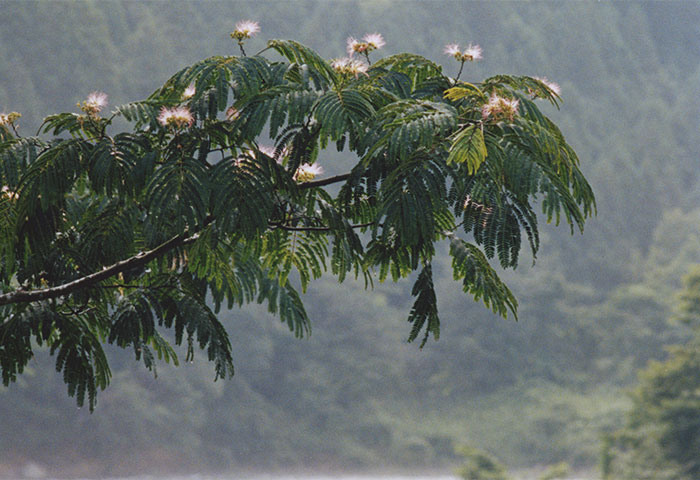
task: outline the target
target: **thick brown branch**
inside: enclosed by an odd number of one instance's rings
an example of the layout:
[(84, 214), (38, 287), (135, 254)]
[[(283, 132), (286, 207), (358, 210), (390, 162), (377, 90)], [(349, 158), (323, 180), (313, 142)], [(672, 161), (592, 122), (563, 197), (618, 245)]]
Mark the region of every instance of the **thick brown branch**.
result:
[(134, 256), (116, 263), (99, 271), (58, 286), (37, 290), (18, 290), (0, 295), (0, 305), (38, 301), (65, 296), (77, 290), (87, 288), (111, 277), (130, 269), (142, 266), (157, 258), (171, 250), (193, 242), (198, 238), (200, 234), (196, 233), (190, 236), (179, 235), (170, 239), (152, 250), (140, 253)]
[(346, 180), (350, 177), (351, 173), (347, 173), (323, 179), (302, 183), (297, 187), (300, 189), (306, 189), (316, 187), (324, 186), (335, 183), (341, 182)]

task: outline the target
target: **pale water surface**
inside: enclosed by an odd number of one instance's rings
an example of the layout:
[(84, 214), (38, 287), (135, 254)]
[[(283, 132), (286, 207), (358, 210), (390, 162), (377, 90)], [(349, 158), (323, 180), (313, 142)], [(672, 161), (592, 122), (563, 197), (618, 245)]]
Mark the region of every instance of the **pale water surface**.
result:
[[(348, 474), (234, 474), (226, 475), (200, 475), (178, 476), (147, 476), (125, 477), (79, 478), (72, 480), (462, 480), (461, 478), (453, 475), (378, 475), (360, 474), (356, 475)], [(536, 480), (537, 475), (511, 473), (512, 480)], [(6, 478), (1, 480), (66, 480), (49, 477), (40, 477)], [(597, 480), (591, 477), (570, 477), (564, 480)]]

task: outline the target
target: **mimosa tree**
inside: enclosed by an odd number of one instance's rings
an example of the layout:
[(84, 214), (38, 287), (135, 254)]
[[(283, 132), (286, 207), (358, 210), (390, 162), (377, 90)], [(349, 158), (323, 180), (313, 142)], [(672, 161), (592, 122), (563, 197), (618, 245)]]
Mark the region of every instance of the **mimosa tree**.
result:
[[(212, 56), (179, 71), (145, 100), (106, 110), (107, 96), (97, 91), (79, 104), (80, 112), (47, 116), (37, 137), (20, 136), (16, 112), (0, 115), (0, 284), (0, 368), (5, 386), (18, 378), (38, 346), (47, 345), (72, 395), (94, 409), (97, 391), (108, 385), (111, 371), (102, 346), (107, 343), (130, 349), (152, 370), (157, 358), (177, 363), (177, 356), (162, 330), (172, 328), (174, 344), (185, 344), (188, 360), (201, 347), (213, 363), (217, 379), (234, 373), (228, 334), (215, 315), (222, 308), (262, 302), (298, 336), (309, 334), (310, 324), (300, 296), (313, 279), (332, 273), (341, 283), (350, 274), (367, 282), (402, 279), (416, 272), (408, 338), (423, 343), (441, 331), (432, 266), (437, 244), (447, 239), (454, 275), (462, 290), (500, 315), (516, 314), (517, 301), (489, 263), (491, 258), (505, 268), (515, 268), (524, 242), (535, 256), (539, 247), (537, 207), (547, 222), (565, 221), (574, 232), (595, 210), (594, 194), (579, 168), (579, 160), (556, 125), (536, 106), (540, 100), (559, 106), (559, 87), (541, 78), (501, 75), (470, 82), (460, 80), (465, 66), (481, 57), (480, 47), (448, 45), (444, 52), (457, 61), (458, 78), (447, 76), (440, 65), (419, 55), (405, 53), (373, 60), (385, 41), (378, 33), (348, 41), (348, 56), (328, 61), (298, 42), (272, 39), (261, 53), (246, 57), (244, 42), (259, 29), (256, 22), (241, 22), (231, 36), (239, 44), (241, 56)], [(331, 148), (354, 154), (355, 164), (341, 175), (323, 176), (324, 152)]]

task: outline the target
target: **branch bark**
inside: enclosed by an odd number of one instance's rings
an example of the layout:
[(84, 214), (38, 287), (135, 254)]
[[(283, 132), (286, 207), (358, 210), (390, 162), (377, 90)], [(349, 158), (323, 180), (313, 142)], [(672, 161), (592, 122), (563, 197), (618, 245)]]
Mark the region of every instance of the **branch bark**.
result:
[(336, 183), (347, 180), (351, 174), (349, 173), (334, 176), (319, 180), (306, 182), (299, 184), (298, 189), (306, 189), (316, 187), (325, 186), (331, 184)]
[(174, 237), (155, 248), (116, 263), (99, 271), (58, 286), (37, 290), (18, 290), (0, 295), (0, 306), (9, 304), (31, 302), (55, 298), (67, 295), (77, 290), (87, 288), (111, 277), (130, 269), (142, 266), (175, 248), (191, 243), (199, 237), (199, 232), (189, 236), (182, 234)]

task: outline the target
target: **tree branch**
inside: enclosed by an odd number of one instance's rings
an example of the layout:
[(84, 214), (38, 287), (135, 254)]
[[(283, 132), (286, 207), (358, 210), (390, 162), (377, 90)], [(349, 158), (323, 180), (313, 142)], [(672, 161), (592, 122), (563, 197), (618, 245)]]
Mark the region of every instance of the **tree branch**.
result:
[[(188, 236), (186, 233), (174, 237), (151, 250), (145, 252), (141, 252), (134, 256), (105, 267), (101, 270), (55, 287), (51, 287), (38, 290), (26, 290), (20, 289), (0, 295), (0, 306), (18, 303), (26, 303), (56, 298), (68, 295), (75, 291), (93, 286), (100, 282), (125, 271), (145, 265), (151, 261), (174, 249), (196, 241), (200, 237), (198, 232)], [(330, 231), (329, 227), (292, 227), (281, 224), (271, 224), (270, 227), (293, 231)], [(346, 174), (328, 178), (314, 183), (327, 182), (325, 184), (341, 181), (350, 175)], [(375, 222), (370, 222), (365, 224), (351, 225), (351, 228), (361, 228), (370, 226)], [(205, 219), (202, 228), (210, 224), (214, 219), (210, 216)]]
[(350, 173), (343, 174), (334, 176), (319, 180), (306, 182), (299, 184), (298, 189), (306, 189), (316, 187), (324, 186), (335, 183), (344, 181), (348, 179), (351, 175)]
[[(68, 295), (75, 291), (89, 287), (120, 273), (146, 264), (173, 249), (194, 242), (199, 236), (199, 232), (189, 236), (182, 234), (174, 237), (150, 251), (142, 252), (134, 256), (105, 267), (101, 270), (61, 285), (37, 290), (26, 290), (20, 289), (0, 295), (0, 306), (18, 303), (26, 303), (56, 298)], [(329, 185), (347, 180), (351, 174), (348, 173), (300, 184), (297, 188), (304, 189)], [(274, 228), (280, 228), (291, 231), (329, 231), (329, 227), (292, 227), (279, 224), (270, 224)], [(351, 228), (362, 228), (372, 225), (374, 221), (366, 224), (352, 225)], [(203, 227), (208, 225), (215, 219), (208, 217), (204, 222)]]
[(155, 248), (118, 262), (99, 271), (58, 286), (37, 290), (18, 290), (0, 295), (0, 306), (18, 303), (31, 302), (55, 298), (67, 295), (77, 290), (89, 287), (127, 270), (144, 265), (173, 249), (194, 242), (199, 236), (199, 232), (189, 236), (182, 234), (174, 237)]

